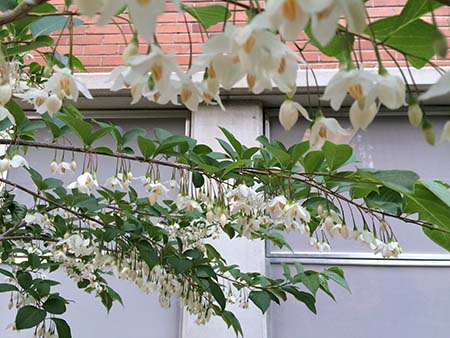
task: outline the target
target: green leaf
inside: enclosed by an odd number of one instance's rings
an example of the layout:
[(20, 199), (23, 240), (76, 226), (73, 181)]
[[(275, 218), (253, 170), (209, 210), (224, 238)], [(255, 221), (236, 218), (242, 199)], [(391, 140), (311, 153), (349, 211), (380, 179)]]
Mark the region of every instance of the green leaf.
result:
[(24, 44), (12, 44), (12, 46), (7, 48), (6, 51), (6, 55), (9, 56), (15, 56), (19, 54), (21, 54), (44, 47), (48, 47), (54, 45), (54, 39), (48, 36), (38, 36), (34, 41)]
[(132, 128), (134, 129), (127, 130), (124, 134), (122, 138), (122, 145), (124, 145), (128, 143), (128, 142), (135, 141), (139, 136), (141, 137), (145, 137), (146, 133), (147, 133), (145, 129), (139, 128)]
[(217, 302), (223, 311), (225, 309), (226, 303), (226, 299), (224, 294), (220, 286), (214, 282), (210, 279), (209, 282), (209, 288), (214, 298)]
[(249, 299), (263, 312), (261, 313), (265, 313), (269, 307), (271, 302), (271, 298), (268, 292), (264, 291), (251, 291), (249, 295)]
[(242, 155), (244, 150), (242, 144), (235, 138), (233, 134), (226, 129), (222, 127), (220, 127), (220, 128), (222, 132), (233, 147), (237, 154), (240, 156)]
[(309, 310), (315, 314), (317, 313), (317, 311), (315, 305), (315, 297), (312, 295), (308, 293), (299, 290), (293, 286), (287, 285), (288, 286), (283, 286), (282, 289), (287, 292), (294, 296), (297, 300), (303, 303), (307, 306)]
[(321, 273), (323, 275), (327, 277), (343, 287), (350, 292), (351, 292), (350, 288), (346, 280), (345, 281), (344, 273), (342, 269), (337, 267), (333, 267), (326, 270)]
[(153, 267), (159, 263), (159, 261), (157, 253), (155, 249), (147, 242), (142, 240), (143, 241), (141, 241), (137, 243), (137, 247), (142, 259), (146, 262), (150, 269), (154, 268)]
[(154, 153), (155, 149), (156, 151), (156, 146), (154, 142), (148, 139), (141, 136), (138, 136), (137, 139), (138, 145), (141, 152), (142, 156), (146, 159), (150, 158)]
[(58, 337), (59, 338), (72, 338), (71, 331), (70, 327), (69, 326), (65, 320), (58, 318), (51, 318), (51, 320), (55, 323), (57, 331)]
[(374, 177), (379, 180), (380, 183), (393, 190), (397, 191), (401, 193), (413, 193), (415, 183), (419, 180), (419, 176), (415, 173), (411, 171), (395, 170), (386, 170), (384, 171), (378, 171), (373, 174)]
[(192, 267), (193, 265), (192, 261), (187, 259), (182, 259), (176, 256), (171, 256), (167, 258), (167, 262), (174, 268), (175, 272), (180, 274), (184, 273)]
[(0, 293), (9, 292), (18, 291), (17, 287), (11, 284), (1, 283), (0, 284)]
[(22, 288), (26, 290), (27, 289), (30, 287), (33, 281), (33, 279), (30, 273), (26, 272), (18, 272), (17, 275), (17, 279), (19, 284)]
[(182, 9), (186, 12), (193, 16), (203, 27), (206, 30), (212, 26), (225, 21), (231, 17), (231, 12), (225, 7), (220, 5), (216, 5), (189, 7), (183, 4), (182, 5)]
[(60, 116), (59, 119), (67, 124), (71, 130), (73, 130), (75, 133), (83, 142), (86, 146), (90, 145), (93, 132), (93, 126), (89, 123), (80, 119), (69, 116)]
[(324, 153), (321, 151), (312, 151), (307, 154), (304, 160), (304, 165), (305, 171), (306, 173), (310, 173), (314, 172), (318, 170), (322, 164), (325, 158)]
[(195, 187), (197, 188), (201, 188), (204, 184), (205, 181), (203, 175), (200, 173), (196, 171), (194, 171), (192, 175), (192, 181)]
[(243, 336), (242, 328), (238, 320), (234, 314), (232, 312), (228, 311), (223, 311), (220, 315), (226, 324), (228, 328), (232, 327), (236, 335), (240, 335)]
[(123, 301), (120, 295), (115, 290), (108, 286), (107, 288), (110, 296), (113, 301), (118, 301), (123, 307), (124, 305)]
[(386, 187), (381, 187), (378, 192), (371, 192), (365, 199), (366, 204), (369, 208), (378, 209), (385, 211), (391, 214), (397, 215), (401, 215), (402, 211), (402, 207), (403, 201), (402, 196), (398, 192), (393, 190)]
[(352, 147), (346, 144), (334, 144), (328, 141), (326, 141), (322, 148), (324, 154), (329, 167), (331, 170), (335, 170), (346, 164), (348, 160), (352, 157), (353, 152)]
[[(68, 18), (64, 16), (48, 16), (46, 17), (42, 17), (35, 21), (30, 25), (30, 29), (33, 35), (36, 37), (43, 35), (47, 35), (53, 32), (62, 30), (67, 26), (68, 22)], [(72, 19), (73, 26), (79, 26), (84, 23), (82, 20), (75, 18)]]
[(311, 271), (306, 271), (296, 275), (293, 280), (294, 284), (300, 282), (304, 284), (308, 290), (310, 290), (313, 295), (315, 295), (320, 285), (319, 276), (317, 272)]
[(5, 11), (13, 9), (17, 6), (17, 0), (4, 0), (0, 2), (0, 11), (4, 12)]
[(66, 306), (64, 300), (60, 297), (49, 297), (45, 303), (41, 306), (48, 312), (54, 314), (63, 314), (66, 310)]
[(18, 310), (15, 321), (16, 329), (19, 330), (31, 328), (36, 326), (46, 318), (47, 312), (34, 306), (29, 305), (23, 307)]

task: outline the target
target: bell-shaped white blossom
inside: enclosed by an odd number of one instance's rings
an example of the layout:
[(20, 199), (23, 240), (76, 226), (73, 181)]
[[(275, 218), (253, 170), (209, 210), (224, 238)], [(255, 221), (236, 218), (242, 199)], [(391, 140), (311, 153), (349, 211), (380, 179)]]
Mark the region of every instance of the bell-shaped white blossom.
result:
[(64, 245), (64, 243), (67, 247), (68, 251), (77, 257), (82, 257), (90, 255), (94, 253), (95, 249), (94, 247), (90, 245), (90, 241), (91, 240), (82, 238), (79, 234), (75, 234), (62, 241), (57, 243), (57, 245)]
[(374, 250), (378, 247), (379, 243), (378, 244), (377, 240), (373, 234), (373, 233), (368, 230), (363, 230), (363, 232), (361, 233), (359, 238), (362, 244), (365, 246), (369, 247), (370, 249)]
[(5, 159), (0, 159), (0, 173), (4, 172), (9, 170), (11, 163), (10, 165), (10, 160), (7, 158), (3, 158)]
[(152, 43), (157, 17), (164, 12), (165, 6), (165, 0), (104, 0), (104, 5), (101, 10), (101, 14), (97, 25), (105, 25), (109, 20), (112, 17), (118, 12), (120, 8), (126, 5), (128, 9), (131, 19), (138, 33), (144, 38), (147, 43)]
[(157, 199), (162, 198), (166, 196), (169, 191), (169, 190), (163, 183), (159, 182), (151, 182), (153, 183), (149, 183), (147, 187), (149, 192), (149, 196), (148, 198), (150, 205), (156, 204), (155, 203), (159, 200)]
[(24, 219), (26, 223), (31, 224), (37, 224), (41, 226), (47, 226), (51, 224), (49, 220), (47, 215), (44, 215), (40, 213), (36, 212), (34, 213), (27, 213), (27, 214)]
[(379, 108), (374, 102), (368, 107), (366, 109), (363, 105), (362, 109), (360, 102), (356, 101), (352, 105), (349, 114), (350, 120), (352, 125), (355, 130), (361, 129), (365, 130), (370, 124), (374, 119), (378, 112)]
[(70, 163), (62, 161), (58, 164), (57, 165), (55, 172), (57, 172), (61, 174), (72, 173), (75, 171), (71, 169), (73, 168), (72, 167)]
[(341, 127), (337, 120), (333, 118), (326, 118), (320, 115), (315, 121), (311, 129), (310, 135), (309, 139), (311, 147), (320, 148), (326, 140), (328, 140), (334, 143), (343, 143), (342, 140), (349, 140), (352, 136), (352, 132)]
[(447, 121), (444, 126), (442, 132), (440, 139), (440, 143), (449, 142), (450, 142), (450, 121)]
[(17, 155), (14, 155), (10, 161), (10, 166), (13, 168), (25, 167), (29, 167), (28, 163), (24, 157), (20, 155), (16, 154)]
[(67, 188), (70, 189), (78, 189), (79, 192), (87, 194), (90, 194), (91, 190), (98, 186), (97, 180), (95, 179), (91, 173), (87, 172), (85, 172), (85, 173), (79, 176), (76, 181), (71, 183)]
[(54, 94), (61, 95), (76, 102), (78, 99), (80, 91), (87, 99), (92, 99), (92, 95), (90, 93), (88, 89), (82, 81), (76, 77), (71, 73), (70, 69), (66, 68), (61, 68), (57, 66), (53, 66), (54, 73), (48, 80), (45, 85), (45, 90)]
[(124, 187), (122, 185), (122, 183), (118, 176), (112, 176), (106, 179), (104, 184), (106, 187), (114, 189), (120, 188)]
[(272, 217), (277, 217), (282, 214), (283, 211), (288, 202), (285, 196), (279, 195), (281, 196), (277, 196), (270, 201), (267, 207), (267, 211), (269, 212)]
[(15, 125), (15, 119), (13, 115), (11, 114), (7, 108), (1, 105), (0, 106), (0, 121), (1, 121), (7, 118), (11, 123), (13, 125)]
[(0, 84), (0, 105), (4, 106), (5, 105), (11, 100), (12, 94), (12, 89), (10, 83)]
[(299, 0), (268, 0), (266, 7), (266, 12), (271, 23), (280, 33), (284, 40), (295, 41), (308, 23), (311, 15), (304, 9)]
[(450, 72), (447, 72), (434, 84), (423, 94), (418, 98), (421, 100), (427, 100), (436, 97), (442, 96), (447, 94), (450, 93)]
[(84, 15), (91, 17), (95, 16), (101, 9), (104, 4), (104, 0), (73, 0), (73, 3), (77, 6), (78, 12)]
[(289, 99), (288, 99), (283, 102), (280, 108), (279, 116), (279, 120), (281, 124), (285, 130), (290, 130), (294, 126), (298, 119), (299, 113), (303, 116), (306, 120), (311, 121), (308, 113), (305, 108), (300, 105), (300, 104)]
[(51, 94), (53, 95), (50, 95), (46, 101), (46, 102), (45, 106), (48, 113), (51, 116), (60, 110), (62, 106), (62, 101), (60, 97), (56, 94)]
[(394, 110), (399, 108), (405, 105), (406, 86), (404, 82), (400, 77), (386, 73), (384, 74), (378, 75), (377, 80), (376, 89), (376, 93), (374, 93), (374, 96), (378, 97), (379, 101), (389, 109)]
[(311, 12), (311, 28), (314, 36), (319, 42), (323, 46), (327, 45), (335, 34), (340, 17), (344, 15), (350, 32), (357, 33), (362, 33), (367, 26), (364, 2), (360, 0), (299, 0), (305, 10)]
[(202, 94), (196, 85), (190, 80), (185, 80), (187, 81), (182, 82), (180, 92), (180, 99), (183, 104), (191, 111), (194, 112), (198, 111), (199, 104), (203, 101), (203, 97)]
[[(24, 100), (30, 101), (33, 105), (36, 112), (42, 115), (43, 114), (48, 110), (47, 105), (47, 100), (49, 96), (47, 91), (42, 90), (34, 88), (33, 88), (21, 94), (16, 94), (14, 95)], [(56, 107), (56, 109), (52, 107), (52, 114), (60, 109), (62, 104), (61, 100), (58, 97), (58, 102), (61, 102), (61, 103), (57, 109)]]

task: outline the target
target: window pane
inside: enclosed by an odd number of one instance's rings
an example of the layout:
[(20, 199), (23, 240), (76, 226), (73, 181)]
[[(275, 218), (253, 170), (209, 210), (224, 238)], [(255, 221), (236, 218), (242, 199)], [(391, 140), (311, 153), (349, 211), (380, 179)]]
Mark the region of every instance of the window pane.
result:
[[(362, 337), (366, 338), (393, 337), (424, 338), (424, 337), (445, 338), (449, 336), (448, 308), (450, 307), (450, 297), (448, 297), (448, 287), (450, 279), (450, 272), (449, 268), (389, 267), (375, 267), (345, 266), (344, 271), (352, 292), (351, 294), (341, 287), (332, 285), (331, 289), (335, 296), (336, 302), (323, 293), (319, 291), (316, 304), (318, 315), (314, 315), (302, 304), (291, 299), (281, 305), (271, 307), (272, 338), (281, 338), (296, 337), (309, 338), (326, 337), (345, 338)], [(280, 265), (272, 265), (272, 277), (280, 277), (283, 273)], [(305, 269), (322, 270), (317, 266), (305, 266)]]
[[(423, 139), (420, 128), (416, 130), (409, 125), (406, 117), (388, 117), (384, 116), (377, 118), (367, 131), (360, 131), (354, 138), (351, 143), (358, 158), (361, 162), (360, 167), (383, 169), (397, 169), (412, 170), (418, 173), (423, 179), (441, 179), (450, 181), (450, 158), (449, 154), (450, 144), (445, 144), (431, 147)], [(414, 225), (391, 221), (394, 231), (406, 254), (418, 254), (422, 253), (437, 254), (446, 254), (447, 252), (439, 247), (424, 236), (420, 227)], [(270, 119), (270, 136), (283, 142), (288, 145), (300, 142), (308, 124), (304, 119), (297, 123), (291, 131), (287, 132), (280, 125), (276, 116)], [(366, 253), (373, 256), (366, 248), (362, 248), (358, 242), (342, 240), (332, 240), (332, 254), (355, 252)], [(306, 237), (293, 234), (287, 236), (295, 252), (306, 253), (318, 253), (308, 245)], [(431, 120), (436, 129), (436, 134), (438, 136), (443, 125), (448, 118), (442, 117), (433, 117)], [(343, 126), (348, 126), (348, 118), (339, 119)], [(270, 252), (279, 252), (278, 248), (271, 246)]]

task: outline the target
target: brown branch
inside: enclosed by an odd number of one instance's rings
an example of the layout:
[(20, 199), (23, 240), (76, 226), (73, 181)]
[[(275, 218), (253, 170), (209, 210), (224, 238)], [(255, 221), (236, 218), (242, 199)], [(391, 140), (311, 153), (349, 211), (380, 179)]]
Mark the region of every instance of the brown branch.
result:
[(21, 19), (26, 17), (29, 13), (31, 11), (36, 7), (48, 1), (49, 0), (24, 0), (24, 1), (20, 3), (17, 7), (12, 10), (4, 12), (0, 17), (0, 25), (2, 25), (10, 23)]

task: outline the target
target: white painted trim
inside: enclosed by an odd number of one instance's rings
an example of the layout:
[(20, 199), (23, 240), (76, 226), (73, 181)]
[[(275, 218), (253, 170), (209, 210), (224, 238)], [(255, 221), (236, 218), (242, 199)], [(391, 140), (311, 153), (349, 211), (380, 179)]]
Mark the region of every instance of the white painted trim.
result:
[[(78, 78), (84, 81), (90, 90), (110, 90), (107, 81), (110, 73), (105, 73), (83, 73), (77, 74)], [(436, 82), (440, 77), (439, 73), (432, 67), (425, 67), (421, 69), (410, 68), (417, 85), (422, 86), (428, 86)], [(314, 70), (319, 87), (325, 87), (331, 78), (338, 71), (337, 67), (336, 69), (322, 69)], [(307, 71), (305, 70), (299, 70), (297, 77), (297, 88), (301, 89), (307, 87), (306, 75)], [(241, 79), (233, 88), (230, 93), (244, 89), (248, 89), (247, 83), (245, 79)], [(394, 75), (401, 76), (399, 69), (395, 67), (396, 68), (387, 68), (388, 72)], [(198, 73), (194, 75), (194, 80), (200, 81), (203, 77), (203, 73)], [(310, 86), (316, 86), (311, 76), (309, 76), (309, 80)], [(409, 81), (409, 77), (407, 68), (402, 68), (402, 70), (405, 74)], [(376, 72), (378, 70), (371, 67), (368, 71)], [(444, 67), (442, 70), (449, 71), (450, 67)]]

